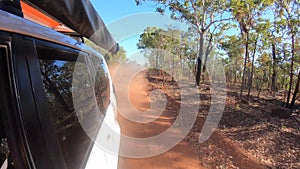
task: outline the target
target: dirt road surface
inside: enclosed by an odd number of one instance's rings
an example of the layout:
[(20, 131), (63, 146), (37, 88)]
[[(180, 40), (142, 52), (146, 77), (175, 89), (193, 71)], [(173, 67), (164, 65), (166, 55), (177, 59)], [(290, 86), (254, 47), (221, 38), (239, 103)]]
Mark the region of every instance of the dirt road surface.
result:
[[(157, 112), (146, 111), (149, 109), (151, 100), (147, 91), (147, 81), (145, 78), (145, 73), (140, 73), (133, 76), (133, 75), (137, 70), (133, 64), (128, 66), (115, 67), (110, 67), (118, 102), (119, 110), (123, 111), (118, 116), (118, 120), (121, 127), (121, 133), (124, 135), (136, 138), (145, 138), (157, 135), (167, 129), (171, 125), (172, 115), (172, 111), (165, 111), (159, 116), (157, 116)], [(204, 169), (200, 165), (198, 156), (191, 147), (190, 145), (183, 141), (170, 150), (162, 154), (153, 157), (141, 158), (137, 158), (119, 157), (119, 169)], [(138, 116), (149, 117), (158, 117), (154, 122), (146, 123), (138, 123), (131, 120), (128, 120)], [(121, 138), (120, 152), (129, 151), (136, 151), (127, 146)], [(149, 146), (145, 145), (136, 145), (136, 150), (143, 149), (149, 149)], [(123, 104), (126, 100), (130, 100), (131, 105), (138, 111), (133, 111), (127, 104)]]

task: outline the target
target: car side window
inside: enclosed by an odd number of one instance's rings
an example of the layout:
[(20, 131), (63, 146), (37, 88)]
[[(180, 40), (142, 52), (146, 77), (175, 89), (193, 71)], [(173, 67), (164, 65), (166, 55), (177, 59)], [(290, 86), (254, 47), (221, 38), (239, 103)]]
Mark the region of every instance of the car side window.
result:
[[(95, 93), (95, 89), (90, 76), (90, 67), (85, 58), (76, 60), (76, 55), (57, 56), (61, 53), (52, 53), (38, 49), (40, 71), (43, 82), (44, 89), (53, 123), (66, 164), (69, 169), (73, 169), (82, 168), (86, 162), (93, 144), (92, 137), (95, 137), (100, 127), (104, 116), (103, 111), (101, 115), (97, 109), (102, 103), (101, 97), (96, 100)], [(74, 98), (76, 99), (74, 103)]]
[(101, 104), (100, 102), (97, 103), (102, 105), (98, 105), (98, 106), (103, 108), (103, 109), (107, 108), (110, 102), (110, 93), (109, 74), (108, 70), (104, 62), (104, 59), (100, 57), (93, 56), (88, 60), (90, 60), (92, 69), (95, 73), (94, 74), (95, 79), (94, 81), (95, 89), (95, 93), (97, 100), (101, 100)]

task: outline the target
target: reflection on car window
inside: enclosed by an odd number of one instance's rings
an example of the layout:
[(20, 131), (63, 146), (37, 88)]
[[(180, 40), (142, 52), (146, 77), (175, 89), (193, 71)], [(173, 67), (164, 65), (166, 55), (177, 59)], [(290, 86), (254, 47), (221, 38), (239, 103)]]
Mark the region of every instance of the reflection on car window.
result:
[[(56, 131), (59, 142), (67, 165), (69, 169), (76, 169), (82, 167), (86, 161), (86, 157), (88, 157), (89, 149), (92, 142), (89, 136), (93, 137), (99, 129), (103, 115), (96, 112), (97, 104), (94, 95), (94, 89), (89, 78), (88, 68), (85, 62), (78, 62), (58, 60), (49, 60), (44, 58), (39, 60), (42, 78), (47, 99), (51, 115)], [(76, 104), (76, 112), (73, 103), (72, 90), (80, 90), (80, 92), (76, 92), (76, 96), (73, 97), (77, 99)], [(88, 124), (90, 125), (82, 127), (81, 123)], [(73, 79), (74, 74), (75, 76), (80, 78)], [(77, 70), (74, 72), (75, 65)]]
[(109, 105), (110, 101), (110, 94), (109, 77), (108, 79), (109, 73), (104, 63), (103, 58), (97, 57), (92, 57), (91, 60), (92, 65), (93, 69), (95, 72), (95, 83), (94, 81), (95, 86), (95, 90), (96, 96), (97, 98), (101, 97), (102, 103), (102, 107), (106, 108)]

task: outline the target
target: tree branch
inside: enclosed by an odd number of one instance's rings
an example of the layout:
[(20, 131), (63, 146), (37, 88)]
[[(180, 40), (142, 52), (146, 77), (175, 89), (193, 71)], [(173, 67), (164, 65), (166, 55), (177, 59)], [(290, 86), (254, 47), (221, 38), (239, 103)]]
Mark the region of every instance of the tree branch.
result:
[(219, 22), (227, 21), (230, 20), (235, 19), (233, 17), (231, 18), (229, 18), (216, 20), (207, 25), (205, 29), (204, 28), (205, 31), (209, 29), (210, 27), (211, 26), (216, 23)]

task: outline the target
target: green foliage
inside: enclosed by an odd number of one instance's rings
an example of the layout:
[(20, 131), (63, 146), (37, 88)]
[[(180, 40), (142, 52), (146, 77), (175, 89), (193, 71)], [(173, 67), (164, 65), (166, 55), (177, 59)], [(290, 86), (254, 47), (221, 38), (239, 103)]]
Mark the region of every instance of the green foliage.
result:
[(90, 47), (97, 51), (103, 55), (104, 55), (105, 59), (108, 64), (122, 63), (127, 60), (126, 52), (123, 46), (121, 46), (119, 47), (119, 51), (115, 54), (113, 54), (98, 46), (94, 44), (94, 43), (87, 39), (85, 39), (85, 44)]
[(152, 2), (156, 4), (156, 11), (164, 14), (167, 10), (173, 19), (182, 21), (186, 22), (191, 25), (191, 27), (195, 28), (198, 37), (197, 42), (199, 46), (198, 51), (198, 57), (203, 60), (198, 66), (197, 72), (198, 80), (201, 74), (201, 64), (203, 61), (203, 72), (205, 72), (208, 57), (212, 50), (215, 45), (214, 41), (218, 39), (224, 29), (226, 29), (229, 24), (224, 21), (229, 21), (233, 18), (226, 16), (227, 0), (221, 0), (217, 1), (213, 0), (183, 0), (179, 1), (171, 0), (138, 0), (136, 4), (140, 4), (142, 2)]
[(243, 47), (243, 43), (241, 38), (237, 36), (226, 36), (226, 38), (224, 40), (220, 41), (220, 49), (225, 51), (228, 57), (223, 60), (223, 61), (225, 65), (225, 69), (227, 77), (227, 80), (231, 82), (233, 78), (234, 80), (234, 82), (241, 81), (240, 76), (241, 75), (239, 75), (242, 69), (242, 55), (244, 50)]
[[(175, 33), (174, 30), (164, 30), (157, 28), (148, 28), (140, 38), (141, 40), (137, 46), (141, 49), (151, 48), (154, 49), (169, 50), (171, 54), (175, 55), (175, 60), (179, 58), (179, 60), (189, 59), (190, 61), (198, 57), (205, 61), (209, 55), (215, 56), (217, 53), (224, 56), (222, 60), (225, 65), (227, 80), (241, 82), (242, 73), (245, 73), (245, 82), (251, 78), (253, 73), (253, 84), (259, 89), (270, 88), (275, 82), (279, 89), (287, 89), (289, 85), (293, 90), (296, 83), (292, 81), (292, 74), (296, 74), (300, 67), (300, 54), (299, 50), (300, 6), (299, 0), (228, 0), (215, 1), (211, 0), (136, 0), (138, 6), (143, 2), (150, 2), (154, 4), (157, 12), (170, 14), (173, 19), (183, 21), (191, 25), (188, 32)], [(164, 54), (165, 58), (159, 59), (163, 54), (153, 50), (147, 53), (155, 64), (155, 60), (167, 62), (172, 61)], [(166, 35), (172, 33), (180, 36), (180, 41), (174, 41)], [(216, 51), (211, 51), (214, 45), (219, 47)], [(249, 88), (252, 88), (251, 83), (247, 83)], [(234, 31), (237, 27), (241, 31)], [(156, 60), (154, 56), (159, 56)], [(194, 66), (189, 66), (193, 70)]]
[(154, 27), (147, 27), (144, 31), (140, 36), (139, 42), (137, 44), (138, 49), (142, 49), (142, 51), (147, 59), (147, 65), (154, 68), (163, 70), (171, 73), (170, 74), (177, 77), (181, 76), (191, 74), (191, 70), (194, 65), (193, 63), (195, 58), (197, 57), (197, 43), (195, 43), (195, 39), (193, 33), (185, 32), (171, 28), (164, 30), (160, 28)]
[(116, 64), (125, 62), (127, 59), (126, 52), (123, 46), (120, 46), (119, 50), (116, 54), (106, 53), (105, 58), (108, 64)]

